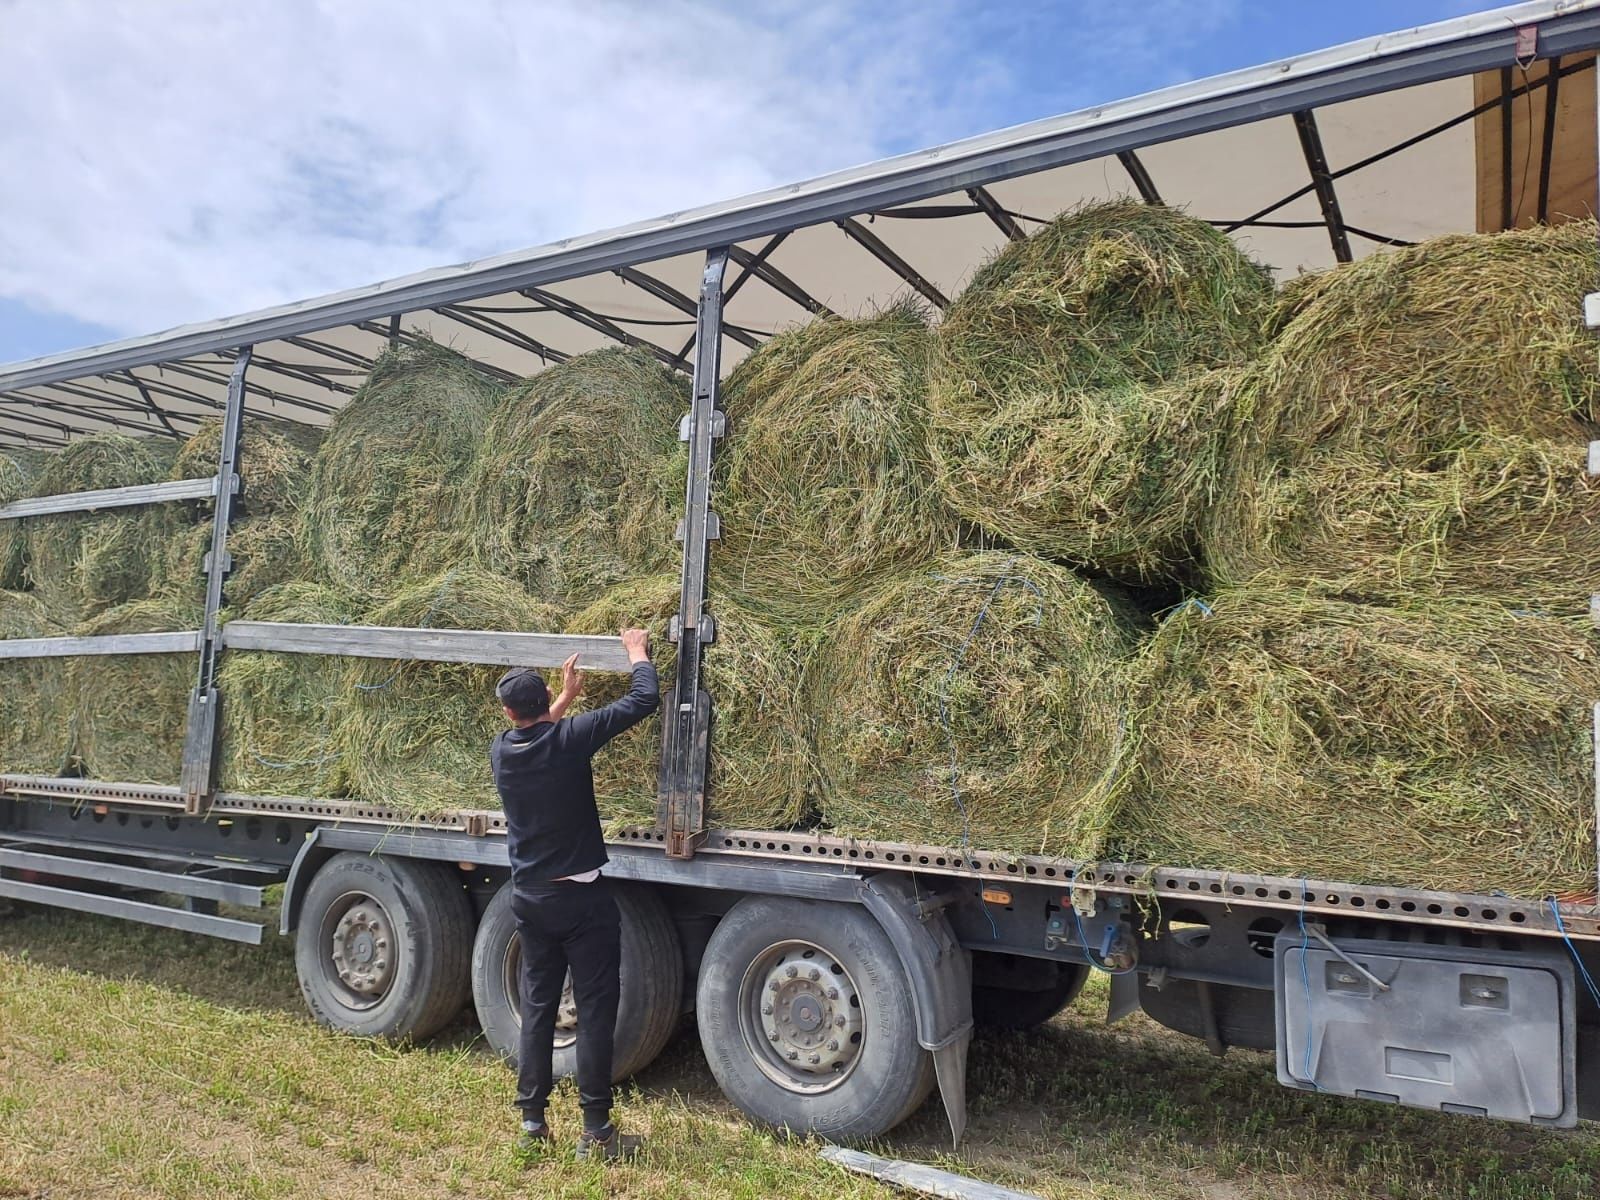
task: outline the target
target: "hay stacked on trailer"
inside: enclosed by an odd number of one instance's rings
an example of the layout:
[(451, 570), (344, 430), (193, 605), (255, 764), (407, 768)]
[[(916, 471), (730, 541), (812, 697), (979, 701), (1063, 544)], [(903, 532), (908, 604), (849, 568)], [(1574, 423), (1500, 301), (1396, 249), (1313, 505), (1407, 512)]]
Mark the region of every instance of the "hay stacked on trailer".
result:
[[(183, 530), (184, 518), (168, 503), (89, 512), (72, 512), (23, 519), (27, 584), (51, 609), (64, 624), (147, 596), (169, 542)], [(38, 496), (163, 482), (168, 476), (177, 445), (169, 440), (107, 433), (79, 438), (48, 458), (34, 480), (33, 494)]]
[(1260, 580), (1257, 585), (1186, 605), (1169, 618), (1141, 655), (1136, 686), (1140, 752), (1117, 812), (1114, 852), (1130, 860), (1320, 879), (1529, 896), (1595, 890), (1595, 829), (1589, 704), (1600, 694), (1600, 656), (1583, 620), (1514, 612), (1497, 603), (1459, 599), (1398, 610), (1325, 598), (1287, 581)]
[(958, 847), (1091, 857), (1098, 853), (1124, 748), (1121, 661), (1129, 643), (1127, 629), (1110, 601), (1070, 571), (1037, 558), (989, 551), (951, 555), (885, 585), (839, 623), (814, 663), (806, 691), (816, 717), (824, 821), (845, 834)]
[(468, 471), (500, 389), (468, 359), (433, 342), (421, 341), (386, 352), (376, 363), (363, 386), (335, 416), (313, 460), (300, 518), (300, 537), (310, 576), (353, 595), (393, 596), (408, 576), (435, 571), (454, 562), (460, 551), (461, 481)]
[[(323, 431), (299, 424), (250, 418), (245, 421), (240, 436), (239, 467), (242, 483), (228, 537), (228, 550), (233, 564), (225, 595), (232, 606), (242, 609), (263, 591), (303, 575), (305, 568), (296, 535), (300, 519), (299, 502)], [(208, 502), (195, 502), (185, 505), (190, 527), (172, 541), (161, 565), (159, 587), (178, 595), (198, 595), (204, 586), (204, 563), (211, 544), (213, 506)], [(207, 421), (181, 446), (171, 473), (173, 479), (198, 478), (215, 474), (219, 464), (222, 422)]]
[(1265, 569), (1318, 581), (1349, 597), (1391, 603), (1419, 594), (1495, 596), (1507, 603), (1572, 612), (1584, 605), (1600, 566), (1600, 499), (1583, 467), (1584, 444), (1595, 435), (1600, 372), (1593, 335), (1582, 326), (1583, 297), (1600, 271), (1593, 221), (1492, 235), (1450, 236), (1342, 266), (1296, 286), (1286, 298), (1281, 331), (1242, 389), (1241, 428), (1232, 494), (1211, 509), (1204, 538), (1208, 571), (1218, 584), (1242, 585)]
[(929, 446), (926, 373), (932, 338), (923, 314), (913, 305), (904, 304), (861, 320), (821, 319), (777, 336), (746, 358), (732, 374), (723, 393), (732, 433), (719, 465), (715, 506), (722, 519), (722, 538), (712, 557), (716, 585), (786, 622), (820, 624), (854, 602), (864, 589), (958, 544), (959, 525), (937, 491)]
[(943, 488), (957, 512), (1019, 548), (1132, 583), (1189, 579), (1196, 524), (1217, 493), (1227, 445), (1226, 388), (1199, 382), (1205, 370), (1237, 365), (1257, 353), (1272, 309), (1271, 278), (1208, 224), (1163, 207), (1120, 201), (1069, 212), (1024, 240), (1011, 243), (975, 276), (940, 324), (931, 373), (934, 448)]
[[(49, 457), (45, 451), (27, 447), (8, 447), (0, 451), (0, 506), (34, 494), (34, 481)], [(4, 519), (0, 524), (0, 588), (15, 590), (26, 586), (26, 543), (22, 521)]]
[[(219, 661), (218, 688), (223, 698), (219, 779), (223, 789), (255, 794), (339, 797), (348, 789), (336, 735), (346, 692), (345, 677), (353, 661), (339, 656), (294, 654), (249, 650), (228, 650)], [(312, 581), (288, 581), (266, 589), (252, 599), (239, 615), (246, 620), (319, 624), (353, 624), (360, 604), (349, 597)]]
[[(86, 775), (95, 779), (176, 784), (179, 778), (189, 699), (197, 680), (197, 658), (192, 652), (87, 656), (70, 660), (71, 711), (76, 730), (76, 747)], [(72, 631), (82, 637), (198, 630), (202, 620), (203, 598), (160, 595), (131, 601), (91, 617)]]
[[(417, 816), (459, 808), (484, 809), (498, 807), (487, 756), (489, 741), (506, 723), (493, 689), (504, 667), (356, 658), (343, 675), (335, 739), (342, 778), (352, 798)], [(516, 582), (469, 565), (450, 568), (435, 576), (405, 581), (389, 599), (363, 611), (360, 623), (374, 626), (505, 631), (555, 631), (560, 621), (554, 609), (531, 598)]]
[[(725, 828), (779, 829), (796, 827), (811, 818), (816, 790), (816, 766), (802, 694), (803, 669), (814, 635), (770, 625), (749, 609), (724, 596), (709, 605), (717, 622), (717, 637), (703, 657), (702, 687), (713, 697), (715, 719), (707, 797), (707, 820)], [(568, 632), (579, 634), (614, 634), (626, 625), (639, 624), (651, 633), (652, 657), (660, 673), (664, 700), (674, 683), (675, 649), (666, 636), (679, 605), (680, 577), (660, 575), (622, 583), (571, 619)], [(597, 803), (609, 820), (648, 823), (654, 820), (661, 741), (660, 717), (653, 717), (603, 752), (593, 763)], [(592, 708), (619, 698), (627, 686), (625, 676), (592, 674), (585, 681), (584, 707)]]
[(684, 493), (686, 456), (678, 440), (678, 422), (688, 405), (688, 383), (639, 349), (606, 349), (581, 355), (540, 372), (503, 396), (488, 422), (466, 491), (472, 547), (492, 570), (515, 578), (533, 595), (569, 613), (594, 600), (616, 583), (664, 569), (675, 555), (674, 527)]
[[(74, 727), (70, 688), (70, 659), (56, 657), (0, 659), (0, 772), (53, 775), (66, 772), (73, 764)], [(0, 638), (13, 639), (63, 636), (69, 632), (37, 594), (0, 590)]]

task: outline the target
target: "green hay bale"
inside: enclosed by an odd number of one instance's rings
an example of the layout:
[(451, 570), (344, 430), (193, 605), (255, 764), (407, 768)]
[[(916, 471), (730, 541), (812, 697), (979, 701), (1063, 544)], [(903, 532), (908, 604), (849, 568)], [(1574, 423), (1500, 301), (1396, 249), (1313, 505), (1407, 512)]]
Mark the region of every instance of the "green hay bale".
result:
[[(0, 448), (0, 505), (7, 504), (33, 494), (36, 480), (50, 456), (44, 451), (27, 448)], [(0, 588), (14, 590), (25, 587), (26, 542), (23, 522), (16, 520), (0, 521)]]
[[(155, 504), (95, 513), (70, 513), (25, 519), (28, 582), (56, 611), (93, 615), (121, 603), (147, 596), (153, 576), (169, 540), (184, 528), (184, 516), (172, 504)], [(34, 496), (161, 482), (167, 478), (177, 448), (173, 442), (149, 437), (135, 438), (117, 434), (96, 434), (73, 441), (48, 459), (34, 482)]]
[(716, 577), (746, 600), (789, 621), (818, 622), (852, 601), (862, 588), (929, 559), (958, 542), (958, 523), (939, 497), (928, 446), (926, 371), (932, 336), (916, 307), (904, 305), (863, 320), (821, 319), (772, 339), (737, 366), (723, 394), (734, 432), (720, 461), (716, 506), (723, 520), (723, 535), (711, 558)]
[(1217, 390), (1183, 386), (1205, 369), (1238, 365), (1258, 351), (1271, 310), (1272, 286), (1268, 275), (1211, 226), (1160, 206), (1115, 201), (1070, 212), (1023, 241), (1011, 243), (977, 274), (940, 323), (930, 379), (935, 455), (943, 490), (957, 512), (1031, 553), (1078, 562), (1128, 583), (1180, 578), (1187, 574), (1193, 530), (1212, 492), (1229, 426), (1216, 419)]
[[(73, 661), (71, 680), (79, 750), (86, 776), (103, 780), (178, 784), (189, 700), (196, 681), (197, 656), (193, 653), (88, 656)], [(129, 602), (95, 616), (73, 631), (88, 636), (196, 630), (203, 616), (201, 601), (159, 596)]]
[[(702, 685), (714, 702), (714, 726), (707, 798), (707, 822), (726, 828), (782, 829), (796, 826), (808, 820), (816, 785), (815, 756), (807, 733), (801, 686), (807, 641), (769, 626), (748, 610), (721, 598), (714, 603), (718, 640), (704, 651)], [(680, 578), (661, 575), (623, 583), (573, 617), (568, 632), (607, 635), (633, 625), (650, 630), (652, 657), (660, 673), (664, 700), (674, 678), (675, 647), (667, 640), (668, 624), (679, 607)], [(655, 818), (661, 739), (660, 717), (656, 715), (624, 735), (592, 761), (597, 801), (603, 815), (612, 820), (649, 823)], [(627, 676), (609, 673), (586, 676), (583, 706), (593, 708), (617, 699), (627, 690)]]
[[(297, 508), (324, 432), (318, 428), (293, 422), (246, 418), (241, 429), (238, 467), (242, 485), (233, 510), (236, 519), (288, 512)], [(201, 425), (180, 447), (170, 476), (174, 479), (201, 478), (217, 474), (220, 459), (222, 420), (210, 420)]]
[(519, 579), (531, 594), (568, 612), (592, 600), (616, 582), (665, 568), (675, 557), (674, 531), (684, 493), (686, 456), (677, 438), (678, 422), (689, 403), (688, 383), (639, 350), (609, 349), (585, 354), (544, 370), (504, 396), (483, 434), (467, 491), (471, 543), (493, 570)]
[[(218, 685), (222, 700), (221, 786), (227, 790), (253, 794), (339, 797), (346, 791), (342, 759), (335, 742), (335, 731), (345, 697), (345, 677), (355, 661), (338, 656), (292, 654), (257, 651), (227, 651), (219, 662)], [(315, 582), (287, 582), (264, 590), (243, 609), (242, 617), (251, 620), (325, 624), (353, 624), (358, 603)]]
[[(498, 807), (487, 756), (490, 739), (507, 724), (493, 690), (504, 667), (356, 659), (345, 674), (336, 742), (351, 797), (418, 815), (456, 808), (491, 809)], [(560, 628), (554, 609), (533, 600), (513, 581), (466, 566), (427, 579), (404, 582), (392, 598), (363, 614), (362, 624), (384, 626), (539, 632)]]
[(948, 556), (931, 569), (908, 575), (884, 588), (837, 626), (806, 691), (817, 714), (823, 819), (837, 831), (862, 837), (1016, 852), (1095, 857), (1108, 815), (1107, 804), (1122, 749), (1120, 663), (1128, 638), (1110, 603), (1071, 572), (1038, 559), (986, 552)]
[(1247, 436), (1238, 443), (1233, 494), (1211, 509), (1203, 536), (1208, 571), (1219, 584), (1242, 584), (1268, 568), (1324, 583), (1364, 598), (1402, 602), (1414, 594), (1493, 593), (1512, 603), (1581, 607), (1600, 551), (1600, 522), (1581, 463), (1581, 446), (1594, 434), (1600, 375), (1594, 338), (1582, 325), (1582, 300), (1599, 270), (1593, 222), (1493, 235), (1448, 237), (1340, 267), (1300, 286), (1278, 338), (1253, 371), (1238, 406)]
[[(233, 567), (225, 584), (224, 601), (234, 608), (245, 607), (266, 590), (301, 578), (309, 572), (297, 535), (298, 517), (292, 513), (274, 513), (266, 515), (240, 518), (231, 526), (227, 544)], [(205, 584), (204, 563), (211, 546), (212, 527), (209, 521), (188, 527), (167, 542), (158, 570), (157, 590), (175, 595), (203, 597)]]
[(1346, 603), (1263, 578), (1253, 588), (1229, 592), (1170, 616), (1141, 657), (1137, 686), (1142, 746), (1116, 821), (1118, 855), (1138, 861), (1340, 881), (1538, 897), (1553, 891), (1592, 894), (1595, 884), (1594, 808), (1589, 705), (1600, 692), (1595, 641), (1580, 619), (1517, 616), (1499, 606), (1461, 601), (1406, 611)]
[(312, 465), (301, 517), (301, 539), (316, 578), (355, 594), (392, 595), (404, 575), (435, 570), (450, 557), (459, 515), (461, 486), (498, 390), (463, 356), (427, 342), (390, 351), (377, 361), (365, 384), (333, 420)]
[[(70, 662), (67, 658), (0, 659), (0, 771), (11, 773), (57, 775), (71, 770), (74, 733), (69, 685)], [(3, 590), (0, 594), (0, 638), (25, 638), (61, 636), (69, 632), (36, 594)]]

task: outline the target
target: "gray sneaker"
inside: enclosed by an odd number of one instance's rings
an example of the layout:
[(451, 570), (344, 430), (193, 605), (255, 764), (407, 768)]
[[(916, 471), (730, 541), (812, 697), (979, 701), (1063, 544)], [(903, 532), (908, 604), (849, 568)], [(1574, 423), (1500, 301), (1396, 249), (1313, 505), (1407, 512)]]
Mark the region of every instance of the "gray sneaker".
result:
[(638, 1154), (644, 1143), (643, 1136), (623, 1134), (612, 1124), (607, 1135), (599, 1135), (585, 1131), (579, 1135), (575, 1156), (580, 1160), (593, 1159), (608, 1162), (630, 1160)]

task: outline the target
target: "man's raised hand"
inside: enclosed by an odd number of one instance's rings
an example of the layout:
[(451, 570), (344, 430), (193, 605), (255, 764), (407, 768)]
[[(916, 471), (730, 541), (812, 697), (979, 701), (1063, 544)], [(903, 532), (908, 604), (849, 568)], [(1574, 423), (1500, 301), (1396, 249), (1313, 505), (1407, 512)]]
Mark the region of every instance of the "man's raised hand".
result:
[(648, 632), (640, 628), (622, 629), (620, 634), (623, 646), (627, 653), (631, 664), (648, 661)]
[(574, 699), (580, 695), (583, 689), (583, 673), (577, 666), (579, 654), (575, 652), (565, 660), (562, 666), (562, 694), (570, 699)]

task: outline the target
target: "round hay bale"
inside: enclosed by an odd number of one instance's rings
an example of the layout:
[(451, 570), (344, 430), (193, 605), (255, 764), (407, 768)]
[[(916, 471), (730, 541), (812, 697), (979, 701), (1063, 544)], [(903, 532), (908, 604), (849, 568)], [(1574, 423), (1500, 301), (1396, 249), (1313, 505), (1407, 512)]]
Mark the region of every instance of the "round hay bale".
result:
[[(345, 793), (344, 770), (334, 734), (346, 694), (345, 677), (355, 660), (334, 656), (279, 653), (260, 651), (226, 651), (220, 661), (218, 675), (222, 724), (220, 778), (223, 789), (253, 794), (337, 797)], [(352, 624), (359, 605), (347, 597), (314, 582), (285, 582), (262, 591), (242, 611), (248, 620), (325, 624)]]
[(1600, 547), (1600, 521), (1581, 462), (1582, 446), (1595, 433), (1600, 373), (1592, 335), (1582, 326), (1582, 301), (1600, 267), (1593, 221), (1493, 235), (1447, 237), (1342, 266), (1300, 286), (1279, 336), (1254, 370), (1238, 407), (1249, 423), (1236, 460), (1236, 488), (1209, 511), (1202, 539), (1209, 574), (1220, 584), (1241, 585), (1263, 570), (1280, 570), (1364, 597), (1402, 602), (1412, 594), (1494, 593), (1513, 603), (1582, 606)]
[[(68, 513), (25, 519), (28, 582), (57, 612), (91, 615), (150, 593), (153, 572), (171, 538), (184, 528), (185, 518), (172, 504), (156, 504), (92, 513)], [(49, 457), (34, 482), (34, 496), (162, 482), (168, 475), (177, 447), (171, 440), (115, 434), (95, 434), (76, 440)]]
[[(0, 450), (0, 505), (7, 504), (33, 494), (36, 480), (49, 457), (46, 451), (30, 448), (8, 447)], [(0, 588), (14, 590), (24, 587), (26, 580), (26, 545), (24, 522), (17, 520), (0, 520)]]
[(485, 431), (466, 494), (472, 543), (492, 569), (518, 579), (534, 597), (568, 611), (591, 601), (616, 582), (664, 568), (676, 555), (674, 533), (685, 484), (686, 454), (677, 439), (678, 422), (689, 403), (688, 384), (641, 350), (607, 349), (581, 355), (540, 372), (501, 398)]
[[(807, 642), (763, 623), (753, 612), (720, 598), (713, 603), (718, 639), (704, 651), (702, 686), (714, 701), (706, 820), (722, 828), (784, 829), (799, 826), (810, 817), (816, 782), (815, 756), (808, 735), (801, 686)], [(659, 575), (621, 584), (571, 619), (568, 632), (606, 635), (634, 625), (650, 630), (652, 658), (660, 672), (663, 701), (673, 682), (676, 648), (667, 638), (669, 623), (679, 609), (680, 577)], [(661, 739), (659, 715), (628, 732), (592, 760), (596, 797), (602, 814), (612, 820), (649, 823), (655, 820)], [(594, 708), (618, 699), (627, 689), (627, 676), (609, 673), (586, 675), (583, 707)]]
[(499, 389), (465, 357), (425, 341), (388, 352), (380, 358), (360, 390), (334, 418), (313, 462), (301, 514), (301, 538), (315, 576), (340, 589), (357, 594), (390, 595), (406, 574), (432, 571), (455, 556), (461, 487)]
[[(66, 658), (0, 659), (0, 772), (49, 775), (66, 774), (73, 768), (74, 725), (70, 683), (71, 660)], [(0, 590), (0, 638), (24, 638), (62, 636), (69, 631), (36, 594)]]
[(819, 622), (854, 599), (863, 587), (928, 560), (959, 541), (958, 521), (944, 505), (935, 483), (928, 444), (926, 370), (932, 337), (920, 311), (909, 303), (861, 320), (822, 319), (773, 338), (736, 367), (723, 394), (733, 433), (720, 460), (716, 507), (722, 518), (722, 538), (710, 558), (715, 575), (743, 599), (788, 621)]
[(806, 690), (817, 715), (823, 821), (837, 831), (861, 837), (1002, 851), (1095, 857), (1122, 748), (1120, 669), (1128, 638), (1110, 602), (1068, 570), (1028, 556), (982, 552), (952, 556), (886, 586), (837, 626)]
[(1185, 578), (1194, 527), (1205, 504), (1229, 426), (1216, 418), (1217, 389), (1185, 386), (1199, 371), (1241, 364), (1259, 349), (1272, 308), (1271, 278), (1213, 227), (1164, 207), (1119, 201), (1069, 212), (1023, 241), (1013, 242), (976, 274), (939, 326), (930, 380), (935, 457), (945, 495), (958, 513), (1033, 554), (1075, 561), (1127, 583)]
[[(361, 801), (419, 815), (460, 808), (498, 809), (488, 759), (489, 742), (507, 724), (493, 689), (504, 667), (357, 659), (345, 673), (336, 742), (350, 796)], [(365, 613), (361, 623), (380, 626), (537, 632), (558, 630), (559, 621), (551, 607), (535, 602), (514, 581), (465, 566), (425, 579), (405, 581), (391, 598)]]
[[(309, 573), (297, 534), (297, 515), (288, 512), (238, 518), (230, 529), (227, 544), (233, 567), (225, 583), (224, 602), (235, 608), (246, 607), (263, 592), (278, 585), (296, 580)], [(169, 540), (157, 569), (156, 590), (181, 596), (203, 597), (205, 584), (204, 563), (211, 546), (212, 526), (209, 520), (183, 530)]]
[(1589, 706), (1600, 690), (1595, 641), (1581, 620), (1513, 614), (1500, 606), (1462, 601), (1405, 611), (1331, 600), (1269, 578), (1172, 614), (1148, 645), (1136, 674), (1142, 745), (1115, 823), (1116, 853), (1128, 860), (1327, 880), (1537, 897), (1553, 891), (1592, 893), (1595, 875), (1594, 808)]
[[(325, 432), (319, 428), (294, 422), (246, 417), (241, 428), (238, 467), (242, 485), (234, 506), (235, 519), (289, 512), (297, 508), (313, 462)], [(174, 479), (201, 478), (217, 474), (221, 448), (222, 421), (206, 420), (180, 447), (170, 477)], [(208, 513), (210, 505), (198, 501), (195, 508)]]
[[(86, 776), (102, 780), (172, 784), (179, 782), (189, 700), (196, 681), (198, 659), (193, 653), (86, 656), (72, 661), (71, 676), (79, 750)], [(201, 601), (159, 595), (126, 603), (90, 618), (72, 632), (85, 636), (181, 631), (200, 628), (204, 611)]]

